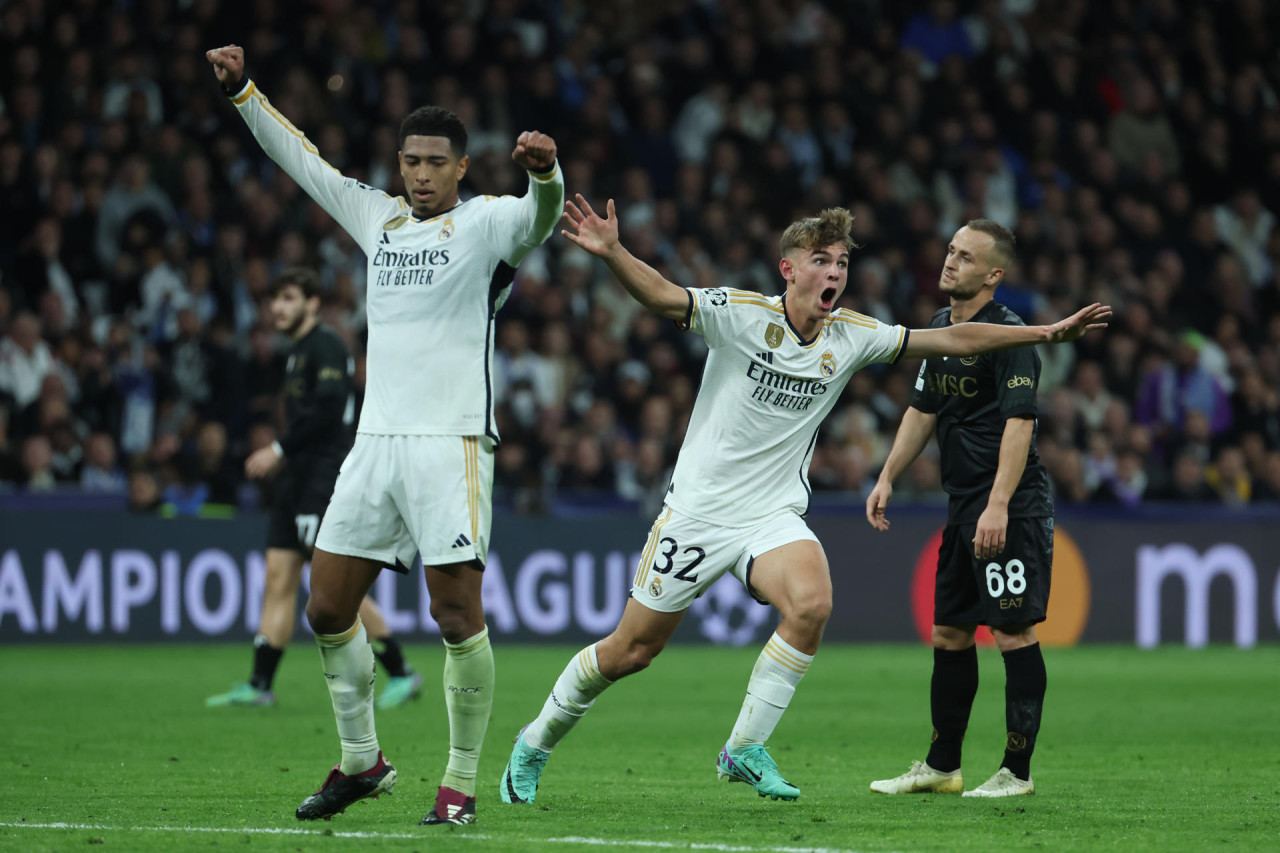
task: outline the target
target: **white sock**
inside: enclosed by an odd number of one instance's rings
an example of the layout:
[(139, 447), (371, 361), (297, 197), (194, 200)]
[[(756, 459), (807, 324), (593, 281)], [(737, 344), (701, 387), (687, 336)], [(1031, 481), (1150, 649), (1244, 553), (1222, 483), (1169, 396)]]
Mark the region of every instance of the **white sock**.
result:
[(367, 770), (377, 763), (379, 748), (375, 731), (373, 703), (375, 671), (374, 655), (362, 623), (357, 616), (356, 624), (341, 634), (326, 635), (317, 633), (315, 637), (332, 702), (342, 750), (341, 772), (350, 776)]
[(469, 796), (475, 796), (478, 761), (492, 707), (495, 679), (493, 656), (487, 627), (480, 633), (457, 644), (445, 643), (447, 653), (443, 678), (445, 699), (450, 725), (450, 758), (441, 784)]
[(612, 682), (600, 674), (595, 644), (585, 648), (572, 658), (557, 680), (537, 719), (525, 729), (524, 736), (527, 744), (548, 752), (566, 735), (589, 709), (595, 700)]
[(729, 739), (729, 749), (739, 749), (746, 746), (765, 743), (771, 735), (813, 659), (812, 655), (803, 654), (786, 643), (778, 634), (774, 633), (758, 658), (749, 681), (746, 697)]

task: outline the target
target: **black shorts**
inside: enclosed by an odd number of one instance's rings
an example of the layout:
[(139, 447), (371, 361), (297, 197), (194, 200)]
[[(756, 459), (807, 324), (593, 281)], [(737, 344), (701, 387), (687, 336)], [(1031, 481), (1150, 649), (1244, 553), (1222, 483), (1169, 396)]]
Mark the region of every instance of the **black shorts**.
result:
[(340, 465), (340, 463), (303, 466), (296, 474), (288, 467), (277, 477), (267, 536), (267, 547), (295, 550), (309, 557), (312, 553), (322, 518), (330, 500)]
[(1045, 621), (1050, 591), (1054, 519), (1050, 517), (1009, 519), (1004, 550), (993, 559), (975, 558), (973, 541), (977, 524), (946, 525), (939, 550), (935, 592), (934, 624), (947, 626), (982, 624), (997, 628)]

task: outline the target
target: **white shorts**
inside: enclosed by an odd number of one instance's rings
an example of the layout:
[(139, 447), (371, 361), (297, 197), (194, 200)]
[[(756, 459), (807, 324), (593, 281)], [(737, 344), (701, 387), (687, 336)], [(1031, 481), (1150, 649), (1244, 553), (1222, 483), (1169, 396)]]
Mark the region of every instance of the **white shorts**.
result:
[(358, 434), (339, 474), (314, 547), (335, 554), (371, 559), (406, 572), (418, 553), (427, 566), (475, 560), (486, 562), (492, 520), (493, 442), (486, 437), (458, 436)]
[(750, 572), (755, 558), (771, 550), (793, 542), (805, 540), (818, 541), (803, 519), (792, 509), (783, 510), (749, 527), (727, 527), (693, 519), (667, 506), (653, 524), (633, 580), (632, 597), (650, 609), (662, 612), (678, 612), (686, 609), (727, 571), (731, 571), (753, 597), (759, 599), (750, 585)]

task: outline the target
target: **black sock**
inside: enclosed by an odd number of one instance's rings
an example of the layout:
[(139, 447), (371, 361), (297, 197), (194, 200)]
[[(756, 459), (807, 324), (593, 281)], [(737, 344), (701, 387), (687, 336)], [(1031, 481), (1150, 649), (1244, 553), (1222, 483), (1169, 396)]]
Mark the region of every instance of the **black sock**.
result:
[(1006, 710), (1007, 740), (1005, 755), (1001, 766), (1009, 769), (1015, 776), (1025, 781), (1030, 778), (1029, 766), (1041, 721), (1047, 678), (1044, 661), (1039, 643), (1003, 653), (1006, 672)]
[(271, 690), (275, 674), (285, 649), (272, 647), (265, 636), (259, 634), (254, 639), (254, 662), (253, 671), (250, 681), (251, 686), (260, 690)]
[(930, 698), (933, 727), (933, 739), (926, 761), (929, 766), (941, 772), (952, 772), (961, 766), (961, 749), (971, 710), (978, 688), (979, 677), (976, 647), (971, 646), (965, 650), (955, 651), (935, 648)]
[(371, 641), (375, 656), (391, 677), (405, 677), (408, 673), (401, 646), (393, 636), (389, 635), (381, 638), (375, 638)]

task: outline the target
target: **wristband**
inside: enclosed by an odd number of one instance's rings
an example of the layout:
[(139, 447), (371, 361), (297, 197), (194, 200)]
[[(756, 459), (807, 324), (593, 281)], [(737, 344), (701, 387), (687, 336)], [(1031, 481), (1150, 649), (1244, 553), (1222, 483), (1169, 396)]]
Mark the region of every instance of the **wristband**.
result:
[(224, 84), (220, 84), (225, 95), (230, 98), (234, 98), (243, 93), (250, 83), (248, 76), (244, 75), (233, 90)]

